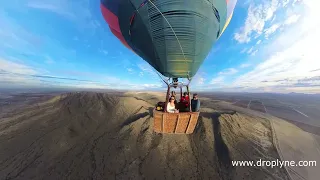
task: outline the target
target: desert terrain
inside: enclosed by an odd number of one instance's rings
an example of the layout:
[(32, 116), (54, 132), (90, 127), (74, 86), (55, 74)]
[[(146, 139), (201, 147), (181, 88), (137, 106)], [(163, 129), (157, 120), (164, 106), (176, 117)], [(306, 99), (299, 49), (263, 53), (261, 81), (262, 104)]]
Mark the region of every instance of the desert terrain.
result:
[[(260, 159), (267, 160), (302, 158), (316, 159), (320, 157), (319, 145), (314, 142), (319, 142), (319, 136), (306, 132), (295, 125), (270, 115), (263, 110), (268, 108), (269, 103), (259, 100), (249, 100), (244, 99), (224, 100), (205, 95), (201, 96), (201, 112), (195, 132), (189, 135), (156, 134), (153, 130), (152, 110), (158, 101), (163, 101), (164, 93), (130, 92), (122, 93), (74, 92), (58, 94), (52, 93), (39, 96), (28, 95), (33, 101), (14, 101), (16, 94), (6, 98), (2, 95), (0, 114), (0, 179), (305, 179), (316, 180), (319, 167), (306, 169), (299, 167), (295, 168), (265, 167), (246, 167), (232, 166), (232, 161), (239, 160), (249, 160), (256, 161)], [(312, 125), (314, 119), (305, 124)], [(295, 157), (299, 151), (300, 157)]]
[(250, 109), (271, 115), (285, 120), (296, 125), (302, 129), (310, 133), (320, 135), (320, 95), (296, 94), (297, 93), (288, 94), (284, 94), (250, 93), (208, 93), (203, 96), (216, 100), (229, 102), (233, 105), (241, 107)]

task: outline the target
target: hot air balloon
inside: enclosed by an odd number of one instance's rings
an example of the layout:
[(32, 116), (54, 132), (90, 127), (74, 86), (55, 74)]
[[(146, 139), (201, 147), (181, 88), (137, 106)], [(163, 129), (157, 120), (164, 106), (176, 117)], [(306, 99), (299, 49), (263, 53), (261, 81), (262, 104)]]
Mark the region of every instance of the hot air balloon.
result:
[[(179, 86), (182, 95), (182, 87), (186, 87), (189, 95), (189, 84), (215, 43), (222, 34), (228, 25), (232, 17), (234, 8), (237, 0), (101, 0), (100, 6), (103, 17), (108, 24), (111, 31), (122, 43), (125, 46), (150, 64), (161, 75), (170, 78), (166, 81), (162, 78), (168, 86), (166, 102), (163, 108), (164, 112), (158, 111), (154, 111), (154, 131), (164, 133), (192, 133), (197, 122), (199, 112), (192, 112), (189, 106), (189, 112), (183, 113), (167, 113), (166, 107), (169, 97), (170, 88)], [(178, 82), (178, 78), (187, 78), (190, 82), (186, 84)]]

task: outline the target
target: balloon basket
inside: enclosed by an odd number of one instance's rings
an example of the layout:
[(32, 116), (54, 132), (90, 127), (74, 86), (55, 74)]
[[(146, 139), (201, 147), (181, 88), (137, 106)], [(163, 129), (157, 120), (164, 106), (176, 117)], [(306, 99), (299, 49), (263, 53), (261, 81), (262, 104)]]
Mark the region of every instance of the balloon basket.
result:
[(154, 131), (158, 133), (173, 134), (191, 134), (193, 133), (197, 123), (199, 115), (199, 112), (191, 112), (171, 113), (165, 112), (154, 109), (153, 115), (154, 121)]

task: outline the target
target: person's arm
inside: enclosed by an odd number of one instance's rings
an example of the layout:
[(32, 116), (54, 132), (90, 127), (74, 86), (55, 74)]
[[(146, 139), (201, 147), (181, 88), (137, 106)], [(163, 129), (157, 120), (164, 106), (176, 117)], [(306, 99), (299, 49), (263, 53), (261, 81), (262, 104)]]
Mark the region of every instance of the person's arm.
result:
[(199, 112), (200, 108), (200, 100), (198, 99), (196, 107), (196, 112)]

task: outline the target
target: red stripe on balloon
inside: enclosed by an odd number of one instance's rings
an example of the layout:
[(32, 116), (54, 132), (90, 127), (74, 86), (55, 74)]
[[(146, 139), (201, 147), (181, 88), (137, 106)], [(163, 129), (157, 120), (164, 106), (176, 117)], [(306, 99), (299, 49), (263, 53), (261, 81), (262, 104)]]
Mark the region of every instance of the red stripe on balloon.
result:
[(120, 34), (121, 32), (119, 25), (118, 17), (110, 11), (102, 4), (100, 4), (101, 11), (103, 16), (105, 20), (109, 25), (111, 28), (112, 29), (113, 29), (119, 32)]
[(121, 44), (124, 44), (127, 48), (132, 50), (130, 46), (129, 46), (124, 38), (121, 33), (120, 33), (114, 29), (113, 29), (110, 27), (111, 32), (123, 43)]
[(129, 49), (135, 53), (132, 49), (128, 44), (124, 38), (122, 34), (120, 29), (118, 17), (110, 11), (102, 4), (100, 4), (101, 11), (103, 16), (105, 20), (108, 24), (111, 31), (122, 43), (124, 45)]

